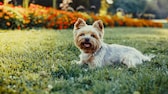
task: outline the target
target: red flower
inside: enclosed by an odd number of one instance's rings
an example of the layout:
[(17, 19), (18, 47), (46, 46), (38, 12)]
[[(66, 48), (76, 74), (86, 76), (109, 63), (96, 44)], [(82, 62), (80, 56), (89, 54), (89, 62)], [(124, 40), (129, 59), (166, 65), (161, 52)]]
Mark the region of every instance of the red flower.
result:
[(0, 5), (3, 5), (3, 2), (0, 2)]

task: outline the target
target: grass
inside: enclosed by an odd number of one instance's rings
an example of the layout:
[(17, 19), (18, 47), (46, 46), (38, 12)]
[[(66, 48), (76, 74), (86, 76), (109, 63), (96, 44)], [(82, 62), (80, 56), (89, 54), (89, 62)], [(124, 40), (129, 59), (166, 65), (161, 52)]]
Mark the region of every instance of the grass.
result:
[(0, 93), (5, 94), (11, 93), (14, 94), (22, 93), (37, 94), (49, 94), (47, 93), (56, 94), (120, 94), (168, 94), (168, 43), (168, 29), (148, 28), (126, 28), (105, 28), (105, 34), (104, 41), (107, 43), (115, 43), (134, 47), (146, 54), (155, 54), (156, 56), (151, 62), (147, 62), (141, 65), (136, 68), (128, 68), (123, 65), (112, 66), (108, 66), (91, 70), (86, 67), (81, 67), (71, 62), (74, 60), (79, 60), (78, 55), (80, 54), (79, 50), (75, 47), (73, 43), (73, 39), (72, 30), (44, 30), (46, 29), (38, 30), (29, 30), (17, 31), (19, 30), (5, 32), (1, 30), (0, 37)]
[(163, 27), (166, 28), (168, 28), (168, 21), (167, 23), (163, 23)]

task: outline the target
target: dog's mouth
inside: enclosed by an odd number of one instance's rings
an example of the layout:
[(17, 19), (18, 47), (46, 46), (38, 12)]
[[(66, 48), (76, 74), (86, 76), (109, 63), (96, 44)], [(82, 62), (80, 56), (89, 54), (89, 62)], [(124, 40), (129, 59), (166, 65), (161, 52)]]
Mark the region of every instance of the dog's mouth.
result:
[(81, 44), (86, 48), (90, 48), (91, 47), (91, 43), (85, 42)]

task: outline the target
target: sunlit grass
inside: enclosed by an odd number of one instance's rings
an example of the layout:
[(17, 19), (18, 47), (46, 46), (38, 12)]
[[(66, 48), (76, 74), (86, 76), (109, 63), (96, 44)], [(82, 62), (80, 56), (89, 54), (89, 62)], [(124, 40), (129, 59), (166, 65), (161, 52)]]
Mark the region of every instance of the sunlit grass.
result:
[(33, 93), (37, 94), (50, 93), (57, 93), (62, 94), (66, 93), (71, 94), (92, 93), (101, 94), (131, 94), (136, 93), (151, 94), (160, 94), (168, 92), (168, 57), (167, 59), (168, 51), (168, 29), (150, 28), (121, 28), (105, 28), (105, 34), (104, 41), (107, 43), (114, 43), (131, 46), (136, 48), (146, 54), (155, 54), (156, 56), (151, 62), (147, 62), (135, 68), (128, 69), (125, 65), (117, 66), (113, 66), (90, 70), (84, 67), (80, 67), (75, 64), (71, 63), (74, 60), (79, 60), (78, 56), (80, 53), (78, 49), (74, 46), (72, 30), (48, 30), (44, 29), (36, 30), (21, 30), (23, 31), (15, 30), (9, 30), (8, 32), (1, 30), (0, 37), (0, 93)]

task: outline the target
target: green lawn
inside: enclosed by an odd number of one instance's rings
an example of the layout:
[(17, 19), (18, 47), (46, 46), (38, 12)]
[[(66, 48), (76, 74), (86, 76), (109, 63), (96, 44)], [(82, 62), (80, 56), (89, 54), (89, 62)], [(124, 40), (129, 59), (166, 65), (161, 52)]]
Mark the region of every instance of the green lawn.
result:
[(107, 43), (115, 43), (134, 47), (146, 54), (155, 54), (156, 56), (151, 62), (147, 62), (141, 65), (136, 68), (132, 68), (128, 69), (125, 65), (108, 66), (101, 68), (93, 69), (89, 69), (85, 66), (81, 67), (71, 62), (74, 60), (79, 60), (78, 56), (80, 53), (78, 49), (74, 46), (73, 39), (72, 30), (48, 30), (44, 29), (40, 30), (29, 30), (17, 31), (19, 30), (5, 32), (7, 31), (0, 30), (0, 90), (0, 94), (16, 93), (16, 94), (20, 93), (41, 94), (46, 94), (50, 93), (55, 94), (116, 94), (168, 94), (168, 29), (150, 28), (127, 28), (122, 27), (118, 28), (105, 28), (105, 34), (104, 41)]

